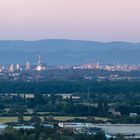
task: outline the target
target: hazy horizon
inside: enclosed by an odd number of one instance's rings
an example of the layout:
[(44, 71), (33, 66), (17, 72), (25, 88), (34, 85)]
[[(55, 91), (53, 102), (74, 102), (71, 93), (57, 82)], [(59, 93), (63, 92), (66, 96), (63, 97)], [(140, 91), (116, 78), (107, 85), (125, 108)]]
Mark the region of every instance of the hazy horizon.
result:
[(140, 23), (140, 8), (139, 10), (140, 0), (108, 0), (104, 1), (100, 0), (68, 0), (70, 1), (62, 0), (57, 1), (53, 0), (11, 0), (13, 1), (5, 0), (0, 0), (0, 17), (1, 21), (0, 26), (0, 40), (29, 40), (52, 39), (63, 39), (82, 40), (95, 41), (110, 42), (115, 41), (136, 42), (140, 42), (140, 31), (139, 27)]
[(0, 41), (19, 41), (32, 42), (33, 40), (33, 42), (37, 41), (50, 40), (64, 40), (73, 41), (77, 41), (92, 42), (96, 42), (107, 43), (120, 42), (124, 43), (122, 42), (127, 43), (134, 43), (135, 44), (140, 43), (140, 41), (127, 41), (123, 40), (125, 41), (121, 40), (117, 40), (103, 41), (99, 40), (101, 41), (95, 40), (91, 40), (77, 39), (62, 38), (45, 38), (39, 39), (41, 38), (37, 39), (3, 39), (1, 40), (0, 38)]

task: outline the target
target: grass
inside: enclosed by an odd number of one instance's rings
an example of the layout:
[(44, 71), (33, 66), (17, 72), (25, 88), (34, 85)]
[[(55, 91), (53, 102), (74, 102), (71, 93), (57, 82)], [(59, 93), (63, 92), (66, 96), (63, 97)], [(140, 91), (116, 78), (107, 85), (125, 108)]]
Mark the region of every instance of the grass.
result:
[(0, 117), (0, 123), (13, 122), (15, 122), (17, 119), (17, 117)]
[(55, 116), (54, 119), (57, 120), (61, 121), (74, 120), (76, 118), (82, 119), (86, 119), (88, 117), (79, 117), (67, 116)]
[(95, 121), (96, 120), (108, 121), (111, 119), (108, 118), (98, 117), (94, 117)]
[[(0, 117), (0, 123), (15, 122), (17, 121), (17, 117)], [(26, 116), (25, 115), (24, 120), (26, 120), (26, 121), (30, 119), (30, 117)]]
[[(54, 116), (54, 120), (63, 121), (74, 120), (76, 118), (82, 119), (86, 119), (88, 117), (81, 117), (67, 116)], [(17, 121), (17, 117), (16, 116), (14, 117), (0, 117), (0, 123), (2, 124), (3, 123), (12, 122), (16, 122)], [(94, 117), (96, 121), (97, 120), (101, 120), (105, 121), (110, 120), (108, 118)], [(24, 116), (24, 120), (28, 121), (28, 119), (29, 121), (31, 117), (29, 116)], [(43, 121), (43, 117), (39, 117), (42, 119)]]
[[(85, 117), (78, 117), (64, 116), (55, 116), (54, 119), (55, 120), (61, 121), (74, 120), (74, 118), (85, 119), (87, 118)], [(14, 122), (18, 121), (17, 120), (17, 117), (0, 117), (0, 123)], [(29, 116), (24, 116), (24, 120), (28, 121), (31, 117)], [(43, 121), (43, 117), (39, 117), (42, 119)]]

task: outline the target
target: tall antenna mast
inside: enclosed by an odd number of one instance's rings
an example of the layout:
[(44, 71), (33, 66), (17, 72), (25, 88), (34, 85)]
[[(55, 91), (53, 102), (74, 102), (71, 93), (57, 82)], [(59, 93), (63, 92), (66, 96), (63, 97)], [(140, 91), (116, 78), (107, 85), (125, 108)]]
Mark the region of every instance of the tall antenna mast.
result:
[(41, 57), (39, 53), (38, 58), (38, 62), (40, 65), (41, 61)]

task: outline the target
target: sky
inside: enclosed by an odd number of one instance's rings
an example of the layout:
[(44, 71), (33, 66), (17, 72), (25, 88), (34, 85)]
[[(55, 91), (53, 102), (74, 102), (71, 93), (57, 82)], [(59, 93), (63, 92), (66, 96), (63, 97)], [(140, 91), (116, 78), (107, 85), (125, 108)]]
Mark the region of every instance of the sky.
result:
[(0, 40), (28, 40), (51, 39), (70, 39), (102, 41), (106, 42), (111, 41), (119, 41), (140, 42), (140, 0), (0, 0)]

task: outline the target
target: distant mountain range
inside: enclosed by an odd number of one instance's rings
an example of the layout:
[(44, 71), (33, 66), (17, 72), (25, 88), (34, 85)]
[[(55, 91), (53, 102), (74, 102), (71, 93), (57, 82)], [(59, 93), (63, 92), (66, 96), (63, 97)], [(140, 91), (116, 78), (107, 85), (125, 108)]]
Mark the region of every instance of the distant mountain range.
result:
[(37, 60), (38, 54), (40, 54), (43, 62), (49, 65), (56, 65), (63, 64), (72, 65), (88, 63), (94, 63), (98, 61), (98, 62), (106, 64), (116, 64), (118, 60), (120, 64), (140, 64), (140, 43), (117, 42), (106, 42), (108, 43), (103, 42), (89, 41), (74, 40), (70, 40), (60, 39), (62, 40), (54, 39), (44, 39), (46, 40), (30, 41), (25, 41), (19, 40), (11, 41), (7, 40), (5, 41), (1, 40), (0, 43), (0, 64), (19, 63), (24, 63), (28, 60), (33, 64), (35, 64)]

